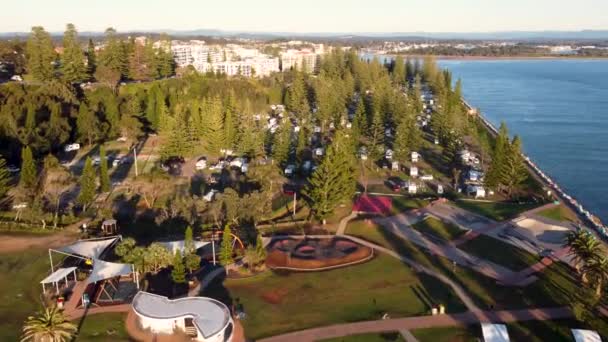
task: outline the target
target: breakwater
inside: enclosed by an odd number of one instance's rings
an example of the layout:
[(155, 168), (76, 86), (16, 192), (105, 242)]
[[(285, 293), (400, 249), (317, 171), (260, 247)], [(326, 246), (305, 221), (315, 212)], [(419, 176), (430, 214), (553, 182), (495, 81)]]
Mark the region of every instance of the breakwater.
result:
[[(531, 159), (530, 157), (523, 153), (521, 153), (528, 169), (547, 189), (550, 189), (552, 195), (565, 204), (575, 212), (581, 220), (589, 225), (604, 239), (608, 239), (608, 228), (602, 223), (600, 219), (585, 208), (573, 197), (567, 193), (548, 175), (535, 163)], [(476, 112), (478, 117), (482, 123), (494, 137), (498, 135), (498, 129), (478, 111), (473, 107), (463, 98), (462, 101), (467, 110)]]

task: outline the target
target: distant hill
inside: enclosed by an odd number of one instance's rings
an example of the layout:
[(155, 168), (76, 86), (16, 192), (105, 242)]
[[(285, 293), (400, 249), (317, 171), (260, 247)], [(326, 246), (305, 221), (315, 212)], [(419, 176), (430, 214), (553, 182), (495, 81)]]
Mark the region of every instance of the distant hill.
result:
[[(149, 33), (166, 33), (174, 37), (191, 37), (196, 36), (219, 37), (233, 37), (259, 39), (295, 39), (314, 38), (352, 41), (365, 40), (423, 40), (427, 39), (444, 40), (514, 40), (523, 41), (532, 40), (536, 41), (541, 40), (608, 40), (608, 30), (555, 31), (511, 31), (489, 32), (361, 32), (351, 33), (329, 32), (309, 32), (305, 33), (285, 32), (266, 32), (244, 31), (235, 31), (212, 29), (180, 30), (134, 30), (120, 33), (144, 34)], [(0, 32), (0, 37), (6, 38), (11, 37), (26, 37), (29, 32)], [(103, 32), (80, 32), (81, 36), (96, 36), (103, 35)], [(62, 32), (52, 32), (52, 35), (62, 35)]]

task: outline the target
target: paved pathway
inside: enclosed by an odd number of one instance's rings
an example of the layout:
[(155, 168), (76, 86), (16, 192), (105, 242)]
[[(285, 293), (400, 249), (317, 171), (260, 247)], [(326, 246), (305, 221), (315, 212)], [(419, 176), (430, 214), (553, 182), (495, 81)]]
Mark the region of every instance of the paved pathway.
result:
[(416, 338), (410, 331), (411, 330), (404, 329), (400, 329), (399, 332), (405, 340), (407, 342), (419, 342)]
[(188, 296), (191, 297), (196, 296), (200, 296), (201, 292), (218, 276), (225, 274), (226, 270), (222, 267), (218, 267), (210, 272), (204, 276), (202, 280), (197, 284), (197, 286), (192, 289), (188, 291)]
[(340, 324), (324, 327), (309, 329), (285, 334), (259, 340), (259, 342), (280, 342), (284, 341), (295, 342), (307, 342), (358, 334), (389, 332), (401, 331), (405, 329), (412, 329), (469, 325), (481, 322), (504, 323), (519, 321), (564, 319), (572, 317), (570, 310), (564, 307), (552, 308), (503, 311), (479, 311), (456, 314), (444, 315), (411, 317), (407, 318), (393, 319)]
[[(376, 223), (391, 231), (402, 238), (411, 242), (428, 251), (430, 254), (442, 256), (462, 266), (470, 268), (486, 276), (505, 284), (513, 285), (506, 280), (511, 279), (517, 279), (518, 281), (533, 281), (537, 278), (532, 275), (528, 275), (525, 280), (517, 277), (518, 273), (498, 264), (473, 256), (458, 248), (449, 244), (442, 244), (433, 242), (420, 232), (411, 228), (412, 222), (421, 218), (420, 213), (416, 213), (412, 215), (402, 214), (390, 217), (374, 219)], [(527, 280), (532, 277), (533, 279)]]
[(346, 228), (349, 221), (357, 217), (359, 215), (355, 212), (352, 212), (348, 215), (340, 220), (338, 228), (336, 232), (336, 235), (344, 235), (345, 231)]

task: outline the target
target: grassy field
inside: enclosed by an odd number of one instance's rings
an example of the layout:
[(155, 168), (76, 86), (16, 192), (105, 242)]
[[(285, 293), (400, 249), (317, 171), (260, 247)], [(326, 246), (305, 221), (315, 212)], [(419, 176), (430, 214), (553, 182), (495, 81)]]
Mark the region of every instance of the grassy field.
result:
[[(125, 329), (125, 320), (126, 314), (118, 313), (106, 313), (102, 314), (87, 316), (82, 323), (78, 336), (75, 340), (78, 342), (115, 341), (130, 341), (129, 337)], [(74, 322), (77, 324), (80, 322)]]
[(483, 216), (487, 217), (496, 221), (502, 221), (516, 217), (521, 213), (539, 206), (543, 203), (526, 203), (522, 204), (506, 202), (489, 202), (467, 201), (460, 200), (455, 202), (457, 206)]
[(230, 279), (209, 288), (206, 294), (229, 303), (237, 300), (242, 303), (248, 316), (243, 322), (247, 337), (255, 339), (302, 329), (339, 323), (378, 319), (386, 312), (392, 317), (416, 316), (429, 313), (431, 305), (444, 302), (449, 312), (460, 312), (466, 309), (451, 290), (430, 277), (416, 275), (405, 265), (391, 257), (380, 255), (367, 263), (325, 272), (299, 273), (277, 273), (269, 272), (247, 279)]
[(401, 197), (396, 197), (392, 199), (392, 211), (391, 209), (392, 214), (396, 214), (410, 210), (415, 209), (422, 208), (428, 205), (429, 201), (417, 198)]
[(434, 237), (447, 242), (456, 239), (466, 233), (466, 231), (452, 224), (444, 222), (432, 217), (430, 217), (413, 225), (412, 224), (412, 228), (424, 234), (430, 235)]
[[(573, 342), (573, 337), (570, 329), (583, 328), (588, 328), (584, 325), (574, 320), (557, 320), (553, 321), (532, 321), (511, 323), (507, 324), (507, 330), (512, 341), (541, 342)], [(451, 327), (441, 328), (419, 329), (412, 330), (412, 334), (421, 342), (474, 342), (482, 338), (482, 334), (480, 325), (472, 325), (465, 327)]]
[[(559, 263), (554, 264), (546, 268), (542, 273), (538, 274), (539, 280), (526, 287), (509, 287), (498, 285), (495, 280), (484, 276), (470, 269), (460, 266), (454, 267), (451, 261), (445, 258), (429, 255), (413, 244), (389, 232), (374, 224), (369, 225), (361, 221), (348, 226), (347, 233), (395, 250), (402, 255), (407, 256), (421, 264), (434, 269), (444, 274), (461, 285), (481, 309), (520, 309), (534, 307), (566, 306), (587, 296), (587, 292), (581, 290), (579, 279), (569, 266)], [(597, 317), (589, 322), (590, 326), (604, 334), (608, 334), (608, 321)], [(502, 251), (498, 249), (494, 251), (497, 256), (501, 255)], [(523, 265), (527, 261), (518, 261)]]
[(416, 329), (412, 330), (411, 332), (419, 342), (475, 342), (480, 341), (481, 335), (481, 330), (479, 326), (470, 326), (466, 327), (448, 327), (438, 328)]
[(0, 341), (16, 341), (20, 335), (22, 325), (27, 316), (31, 315), (42, 308), (40, 296), (42, 292), (40, 282), (46, 275), (50, 268), (48, 257), (48, 251), (45, 249), (33, 249), (23, 252), (8, 254), (0, 254)]
[(321, 341), (326, 342), (390, 342), (405, 342), (402, 336), (397, 332), (388, 332), (390, 333), (374, 334), (365, 334), (346, 336), (337, 338), (321, 340)]
[(488, 236), (481, 235), (458, 246), (458, 248), (470, 254), (506, 267), (514, 271), (518, 271), (526, 268), (540, 261), (539, 257), (528, 252), (522, 249)]
[(563, 205), (559, 205), (554, 207), (537, 212), (537, 215), (551, 219), (557, 221), (575, 222), (578, 221), (575, 214), (568, 208)]

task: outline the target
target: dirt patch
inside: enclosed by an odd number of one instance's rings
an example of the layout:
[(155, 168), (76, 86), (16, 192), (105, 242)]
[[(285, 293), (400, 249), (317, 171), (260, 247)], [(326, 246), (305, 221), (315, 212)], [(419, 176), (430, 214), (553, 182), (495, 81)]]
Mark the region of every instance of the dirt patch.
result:
[(52, 248), (66, 245), (78, 239), (78, 233), (67, 231), (63, 231), (58, 233), (41, 236), (0, 234), (0, 253), (12, 253), (26, 250), (34, 248)]
[(277, 288), (279, 289), (274, 289), (271, 291), (266, 292), (261, 295), (262, 299), (268, 303), (273, 304), (280, 304), (285, 296), (290, 292), (285, 288)]

